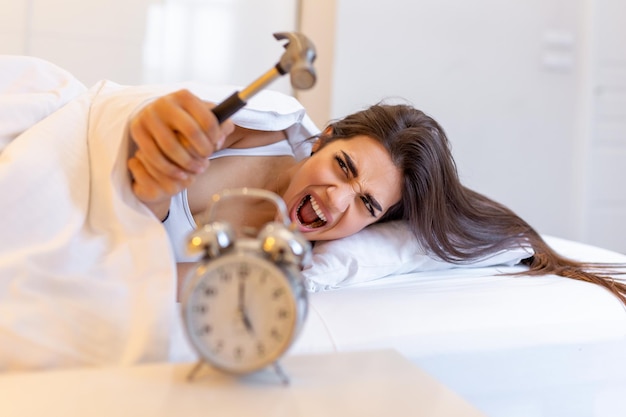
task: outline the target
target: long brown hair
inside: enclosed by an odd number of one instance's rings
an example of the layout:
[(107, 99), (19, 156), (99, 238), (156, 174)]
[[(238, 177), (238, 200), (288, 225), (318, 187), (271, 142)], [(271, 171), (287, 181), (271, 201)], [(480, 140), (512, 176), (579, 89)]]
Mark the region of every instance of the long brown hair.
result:
[(615, 269), (623, 265), (579, 262), (565, 258), (554, 251), (530, 225), (506, 207), (462, 185), (460, 181), (447, 136), (441, 126), (432, 118), (414, 107), (403, 104), (377, 104), (330, 124), (320, 137), (322, 144), (338, 139), (348, 139), (358, 135), (365, 135), (376, 139), (384, 145), (396, 166), (403, 172), (404, 183), (401, 201), (389, 209), (380, 221), (403, 219), (407, 221), (419, 242), (435, 256), (446, 261), (459, 264), (468, 263), (499, 251), (523, 246), (532, 248), (535, 254), (522, 262), (529, 267), (525, 275), (553, 274), (597, 284), (606, 288), (626, 304), (626, 284), (608, 275), (616, 273), (607, 269)]

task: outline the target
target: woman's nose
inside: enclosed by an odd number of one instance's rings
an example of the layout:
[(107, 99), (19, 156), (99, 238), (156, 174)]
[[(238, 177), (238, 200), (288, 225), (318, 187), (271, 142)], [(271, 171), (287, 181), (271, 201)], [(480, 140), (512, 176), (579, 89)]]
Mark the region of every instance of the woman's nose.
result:
[(354, 195), (354, 190), (347, 184), (340, 184), (342, 185), (330, 186), (327, 190), (328, 204), (331, 210), (338, 212), (342, 212), (346, 211)]

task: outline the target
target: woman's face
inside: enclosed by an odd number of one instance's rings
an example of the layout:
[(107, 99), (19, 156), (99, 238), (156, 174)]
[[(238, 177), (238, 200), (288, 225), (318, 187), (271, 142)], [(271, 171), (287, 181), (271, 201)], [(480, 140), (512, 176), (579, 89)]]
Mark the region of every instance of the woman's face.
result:
[(386, 149), (376, 140), (367, 136), (357, 136), (350, 139), (335, 140), (322, 147), (312, 156), (297, 166), (291, 177), (291, 181), (283, 196), (288, 208), (291, 221), (295, 223), (308, 240), (330, 240), (349, 236), (378, 220), (389, 208), (400, 200), (402, 179), (400, 170), (394, 165)]

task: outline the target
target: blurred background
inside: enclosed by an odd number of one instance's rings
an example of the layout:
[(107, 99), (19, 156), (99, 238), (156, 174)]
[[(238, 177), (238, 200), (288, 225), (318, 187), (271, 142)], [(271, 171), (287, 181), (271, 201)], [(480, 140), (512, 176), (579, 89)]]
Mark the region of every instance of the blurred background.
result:
[(594, 244), (626, 254), (626, 147), (626, 26), (621, 22), (626, 14), (626, 1), (615, 0), (384, 0), (0, 0), (0, 54), (32, 55), (49, 60), (73, 73), (88, 86), (103, 78), (123, 84), (151, 84), (194, 80), (208, 83), (245, 85), (274, 65), (282, 52), (282, 44), (273, 39), (273, 32), (301, 30), (317, 44), (319, 81), (313, 91), (293, 94), (285, 77), (270, 88), (298, 96), (321, 128), (327, 122), (384, 99), (410, 102), (430, 114), (444, 126), (451, 140), (459, 171), (466, 185), (509, 206), (542, 233)]

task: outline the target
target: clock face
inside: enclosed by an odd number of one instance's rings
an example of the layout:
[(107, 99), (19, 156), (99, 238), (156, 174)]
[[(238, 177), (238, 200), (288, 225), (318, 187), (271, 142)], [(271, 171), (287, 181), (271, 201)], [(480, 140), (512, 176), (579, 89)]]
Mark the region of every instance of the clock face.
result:
[(214, 366), (230, 372), (241, 373), (251, 372), (260, 369), (277, 360), (287, 349), (295, 336), (298, 319), (297, 300), (289, 281), (285, 276), (285, 272), (272, 263), (260, 257), (234, 253), (209, 262), (199, 267), (196, 272), (196, 278), (185, 298), (183, 311), (187, 333), (200, 356)]

